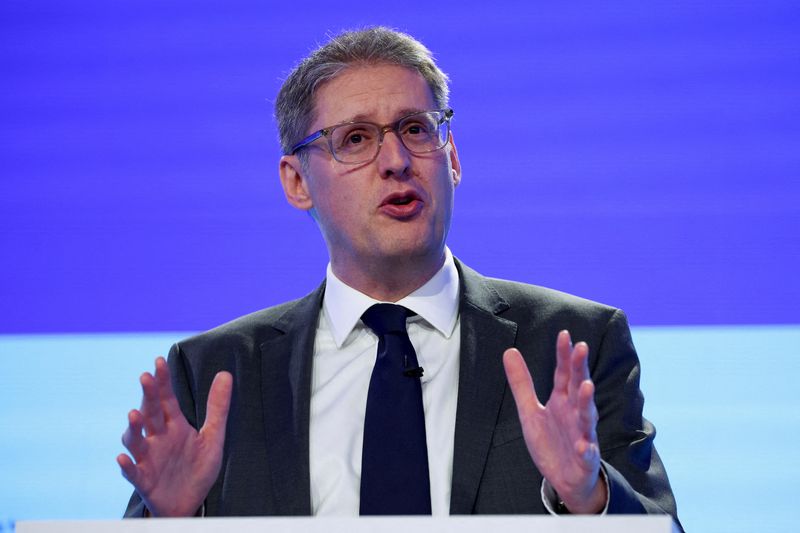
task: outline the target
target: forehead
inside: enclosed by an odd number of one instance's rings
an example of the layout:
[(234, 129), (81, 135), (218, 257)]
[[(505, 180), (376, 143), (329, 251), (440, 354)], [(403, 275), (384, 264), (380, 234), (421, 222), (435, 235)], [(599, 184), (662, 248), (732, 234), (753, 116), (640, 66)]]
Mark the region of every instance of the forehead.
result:
[(322, 85), (315, 93), (315, 119), (312, 125), (312, 131), (340, 123), (355, 120), (365, 120), (381, 123), (390, 122), (409, 112), (434, 109), (434, 103), (431, 90), (424, 78), (418, 71), (395, 65), (350, 66), (336, 77)]

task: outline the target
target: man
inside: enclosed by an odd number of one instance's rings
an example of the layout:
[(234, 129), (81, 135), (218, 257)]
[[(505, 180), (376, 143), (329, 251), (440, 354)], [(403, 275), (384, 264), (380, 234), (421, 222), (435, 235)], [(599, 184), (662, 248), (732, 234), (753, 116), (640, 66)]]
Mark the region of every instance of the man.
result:
[[(639, 367), (624, 315), (619, 310), (546, 289), (483, 277), (454, 259), (445, 244), (461, 169), (450, 126), (447, 79), (421, 44), (409, 36), (379, 27), (340, 35), (303, 61), (285, 81), (275, 105), (284, 154), (278, 169), (288, 203), (314, 216), (331, 255), (325, 284), (307, 297), (250, 315), (175, 345), (167, 362), (158, 358), (155, 375), (142, 375), (142, 409), (131, 411), (123, 442), (131, 454), (117, 457), (123, 474), (137, 489), (126, 513), (131, 516), (354, 514), (393, 513), (421, 494), (422, 507), (409, 507), (409, 513), (668, 513), (676, 517), (675, 504), (664, 469), (652, 444), (655, 430), (641, 415), (643, 401), (638, 386)], [(399, 381), (417, 395), (410, 415), (374, 410), (384, 391), (372, 382), (393, 342), (412, 360)], [(373, 325), (372, 309), (401, 313), (408, 329), (386, 333)], [(373, 497), (389, 486), (403, 492), (407, 473), (422, 472), (396, 505)], [(419, 414), (421, 440), (403, 429)], [(422, 453), (396, 467), (382, 466), (407, 453)], [(374, 499), (379, 510), (365, 509), (365, 501)], [(397, 453), (379, 456), (398, 442)], [(383, 301), (404, 306), (376, 306)]]

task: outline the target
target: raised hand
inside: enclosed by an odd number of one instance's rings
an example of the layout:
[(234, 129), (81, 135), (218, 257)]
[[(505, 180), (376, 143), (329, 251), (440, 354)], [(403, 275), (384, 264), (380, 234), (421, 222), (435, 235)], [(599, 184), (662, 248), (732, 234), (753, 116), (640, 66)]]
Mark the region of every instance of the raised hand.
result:
[(599, 475), (600, 456), (596, 430), (598, 415), (594, 400), (594, 385), (590, 378), (588, 367), (588, 345), (580, 341), (573, 348), (568, 331), (560, 331), (556, 345), (557, 360), (553, 391), (545, 406), (538, 401), (530, 374), (520, 352), (513, 348), (506, 350), (503, 359), (507, 378), (515, 400), (527, 448), (537, 468), (552, 486), (572, 514), (602, 512), (607, 498), (607, 486)]
[(152, 516), (193, 516), (199, 508), (218, 475), (221, 465), (224, 439), (232, 389), (232, 376), (227, 372), (218, 372), (210, 389), (205, 423), (199, 432), (189, 424), (181, 411), (171, 385), (169, 368), (163, 357), (156, 359), (155, 376), (145, 372), (141, 377), (143, 396), (141, 409), (130, 411), (128, 417), (129, 424), (121, 440), (133, 458), (122, 453), (116, 458), (124, 476), (134, 486)]

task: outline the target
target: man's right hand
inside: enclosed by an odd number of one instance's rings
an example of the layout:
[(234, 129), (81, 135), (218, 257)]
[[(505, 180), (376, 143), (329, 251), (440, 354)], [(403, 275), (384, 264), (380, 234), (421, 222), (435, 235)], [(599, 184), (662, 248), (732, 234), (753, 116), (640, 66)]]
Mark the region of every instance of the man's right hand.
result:
[(152, 516), (193, 516), (201, 506), (218, 475), (221, 465), (227, 418), (230, 405), (233, 379), (229, 372), (217, 373), (210, 389), (205, 423), (199, 432), (189, 424), (181, 411), (171, 385), (169, 368), (164, 358), (160, 357), (156, 361), (155, 376), (145, 372), (141, 377), (143, 396), (141, 410), (131, 410), (128, 416), (129, 424), (121, 440), (133, 458), (123, 453), (116, 458), (123, 475), (135, 488)]

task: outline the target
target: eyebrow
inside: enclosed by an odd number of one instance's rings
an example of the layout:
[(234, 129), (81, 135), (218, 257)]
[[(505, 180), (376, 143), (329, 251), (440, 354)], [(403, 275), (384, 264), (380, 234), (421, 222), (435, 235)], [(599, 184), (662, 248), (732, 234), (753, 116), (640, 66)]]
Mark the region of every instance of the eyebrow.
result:
[[(359, 113), (349, 118), (337, 123), (337, 125), (344, 124), (351, 122), (373, 122), (369, 114)], [(396, 113), (396, 118), (390, 122), (394, 122), (399, 119), (412, 114), (421, 112), (426, 111), (426, 109), (414, 108), (403, 108)]]

